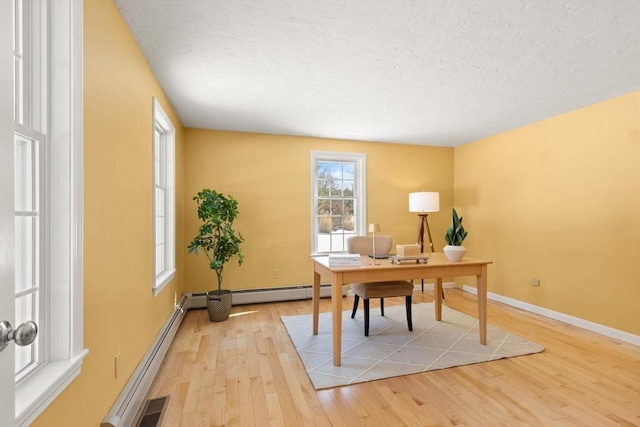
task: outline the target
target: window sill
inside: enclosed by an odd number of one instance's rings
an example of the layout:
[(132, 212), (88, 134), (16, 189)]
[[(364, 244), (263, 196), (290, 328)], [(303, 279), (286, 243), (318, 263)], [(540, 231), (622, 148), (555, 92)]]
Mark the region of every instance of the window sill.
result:
[(168, 271), (164, 272), (156, 276), (155, 283), (156, 286), (153, 289), (153, 297), (157, 296), (171, 280), (175, 277), (176, 271), (175, 269)]
[(32, 375), (17, 385), (16, 390), (16, 426), (26, 426), (33, 422), (44, 410), (71, 382), (80, 372), (84, 357), (89, 353), (89, 350), (83, 350), (80, 354), (68, 360), (49, 362)]

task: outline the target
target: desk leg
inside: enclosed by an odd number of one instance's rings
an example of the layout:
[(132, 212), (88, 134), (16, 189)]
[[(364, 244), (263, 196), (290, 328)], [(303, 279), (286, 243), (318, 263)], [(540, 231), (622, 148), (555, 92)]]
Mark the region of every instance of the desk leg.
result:
[(487, 314), (486, 310), (487, 304), (487, 265), (483, 265), (482, 268), (481, 274), (476, 277), (477, 285), (477, 293), (478, 311), (479, 325), (480, 343), (486, 346), (487, 340)]
[(318, 335), (319, 313), (320, 291), (320, 283), (321, 277), (319, 273), (315, 272), (314, 268), (313, 279), (312, 293), (313, 313), (313, 335)]
[(442, 299), (443, 293), (443, 280), (441, 277), (436, 279), (434, 291), (435, 313), (435, 318), (438, 322), (442, 320), (442, 305), (443, 297)]
[(333, 362), (334, 366), (341, 366), (341, 342), (342, 320), (342, 295), (343, 275), (340, 273), (334, 273), (332, 280), (332, 302), (333, 348)]

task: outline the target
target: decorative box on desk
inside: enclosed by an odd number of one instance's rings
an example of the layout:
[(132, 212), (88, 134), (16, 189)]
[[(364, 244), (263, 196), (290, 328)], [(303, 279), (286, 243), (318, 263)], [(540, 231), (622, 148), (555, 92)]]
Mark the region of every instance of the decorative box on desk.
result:
[(406, 244), (402, 245), (396, 245), (396, 254), (398, 257), (417, 256), (421, 255), (421, 246), (418, 244)]
[(389, 258), (392, 264), (411, 263), (421, 263), (426, 264), (428, 260), (428, 257), (424, 255), (420, 254), (421, 255), (411, 256), (392, 256)]
[(338, 266), (361, 266), (361, 259), (359, 254), (336, 253), (329, 255), (329, 266), (333, 267)]

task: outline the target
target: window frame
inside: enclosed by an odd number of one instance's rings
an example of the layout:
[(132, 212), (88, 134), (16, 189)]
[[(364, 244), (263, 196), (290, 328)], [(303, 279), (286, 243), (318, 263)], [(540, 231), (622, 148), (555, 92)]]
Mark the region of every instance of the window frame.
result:
[(318, 194), (318, 169), (317, 165), (319, 161), (340, 162), (350, 162), (354, 164), (354, 196), (355, 201), (354, 206), (354, 211), (356, 219), (354, 226), (354, 235), (364, 235), (366, 228), (366, 153), (335, 152), (325, 151), (311, 151), (311, 204), (310, 208), (311, 230), (311, 255), (324, 255), (332, 253), (346, 252), (346, 249), (337, 251), (318, 251), (318, 243), (319, 230), (317, 218)]
[(38, 5), (28, 17), (31, 30), (29, 37), (38, 39), (42, 64), (56, 65), (32, 68), (28, 101), (34, 103), (35, 113), (30, 119), (32, 123), (40, 123), (46, 135), (45, 157), (42, 176), (46, 175), (48, 180), (43, 200), (46, 207), (46, 216), (43, 220), (45, 231), (42, 243), (45, 248), (43, 255), (47, 278), (41, 295), (42, 315), (40, 319), (41, 360), (36, 368), (15, 383), (15, 408), (16, 426), (27, 425), (34, 421), (80, 373), (84, 357), (89, 353), (83, 346), (83, 104), (82, 62), (83, 38), (83, 2), (27, 2), (27, 6)]
[[(152, 193), (153, 203), (153, 281), (152, 290), (154, 296), (158, 295), (175, 276), (176, 272), (175, 261), (175, 160), (175, 127), (156, 98), (153, 97), (153, 127), (152, 131), (153, 173)], [(158, 191), (164, 191), (164, 202), (160, 207), (158, 203)], [(158, 245), (162, 245), (161, 254), (161, 260), (158, 253)], [(158, 183), (158, 176), (165, 184)], [(163, 218), (163, 224), (159, 224), (159, 218)], [(156, 144), (156, 132), (158, 136), (158, 144)], [(158, 263), (162, 263), (162, 267), (158, 269)], [(162, 242), (158, 241), (161, 236)]]

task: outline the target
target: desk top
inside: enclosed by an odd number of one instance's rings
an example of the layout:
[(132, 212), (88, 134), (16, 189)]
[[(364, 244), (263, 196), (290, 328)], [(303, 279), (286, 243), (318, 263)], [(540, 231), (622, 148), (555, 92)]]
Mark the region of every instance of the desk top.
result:
[(394, 264), (388, 259), (375, 259), (375, 265), (373, 264), (374, 259), (364, 255), (361, 256), (361, 265), (357, 266), (329, 266), (329, 256), (312, 256), (310, 260), (334, 272), (360, 270), (375, 270), (398, 269), (413, 269), (418, 267), (427, 269), (448, 266), (460, 266), (483, 265), (490, 264), (493, 262), (465, 256), (460, 262), (451, 262), (447, 259), (445, 254), (441, 252), (434, 252), (432, 253), (423, 253), (428, 259), (426, 263), (408, 263)]

